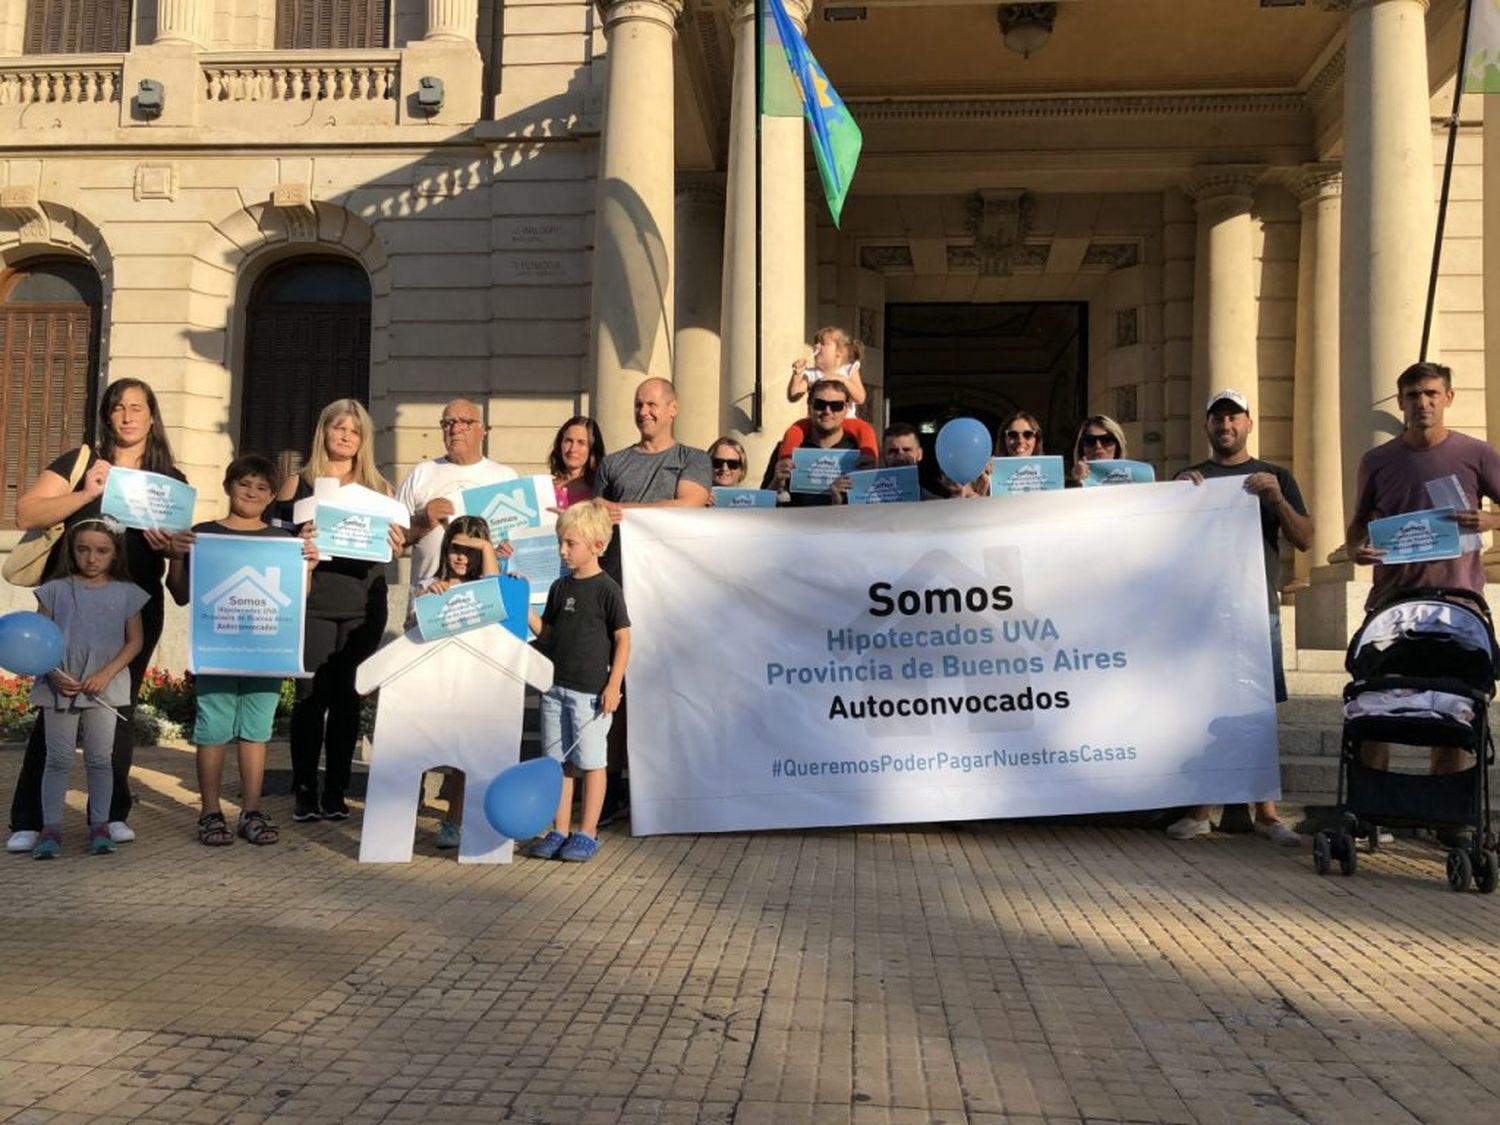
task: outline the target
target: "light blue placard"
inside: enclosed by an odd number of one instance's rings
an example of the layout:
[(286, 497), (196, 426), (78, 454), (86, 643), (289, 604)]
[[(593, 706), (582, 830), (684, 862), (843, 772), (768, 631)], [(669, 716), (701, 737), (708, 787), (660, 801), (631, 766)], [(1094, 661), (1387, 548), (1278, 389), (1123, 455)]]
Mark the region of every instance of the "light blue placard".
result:
[(1457, 558), (1461, 555), (1460, 531), (1452, 507), (1417, 511), (1371, 521), (1367, 528), (1371, 546), (1387, 552), (1381, 561), (1387, 565), (1392, 565)]
[(307, 583), (302, 541), (296, 538), (198, 534), (191, 550), (190, 574), (189, 667), (194, 673), (275, 677), (303, 677), (303, 636)]
[(343, 558), (379, 562), (389, 562), (391, 558), (389, 536), (390, 520), (382, 516), (354, 511), (319, 503), (315, 518), (317, 530), (315, 543), (321, 557)]
[(1043, 455), (1024, 457), (997, 457), (992, 459), (991, 496), (1019, 493), (1060, 490), (1064, 489), (1064, 465), (1062, 456)]
[(1151, 465), (1133, 460), (1117, 459), (1090, 461), (1088, 467), (1088, 475), (1083, 482), (1084, 487), (1093, 487), (1126, 484), (1151, 483), (1155, 481), (1155, 472)]
[(852, 482), (846, 499), (850, 505), (913, 502), (920, 500), (920, 486), (918, 478), (918, 470), (914, 465), (852, 472), (849, 476)]
[(776, 508), (776, 492), (768, 490), (730, 487), (713, 487), (712, 492), (714, 506), (721, 508)]
[(792, 458), (794, 466), (790, 479), (789, 490), (793, 492), (812, 493), (826, 493), (834, 480), (850, 473), (857, 467), (860, 454), (857, 449), (832, 449), (800, 448), (793, 451)]
[(499, 584), (491, 578), (458, 584), (443, 594), (426, 594), (414, 599), (413, 603), (419, 634), (425, 642), (435, 640), (507, 620), (507, 613)]
[(186, 530), (192, 526), (196, 489), (169, 476), (132, 469), (112, 467), (107, 477), (101, 503), (102, 513), (117, 520), (126, 527), (147, 530), (177, 531)]
[(515, 552), (501, 563), (506, 574), (524, 577), (530, 584), (530, 596), (533, 603), (544, 604), (551, 585), (567, 571), (562, 565), (556, 537), (552, 535), (537, 535), (514, 538), (510, 541)]
[(507, 540), (509, 531), (520, 528), (542, 526), (544, 507), (556, 504), (556, 496), (538, 497), (535, 477), (524, 477), (517, 480), (478, 486), (462, 490), (458, 495), (458, 507), (460, 514), (482, 517), (487, 521), (493, 542), (497, 547)]

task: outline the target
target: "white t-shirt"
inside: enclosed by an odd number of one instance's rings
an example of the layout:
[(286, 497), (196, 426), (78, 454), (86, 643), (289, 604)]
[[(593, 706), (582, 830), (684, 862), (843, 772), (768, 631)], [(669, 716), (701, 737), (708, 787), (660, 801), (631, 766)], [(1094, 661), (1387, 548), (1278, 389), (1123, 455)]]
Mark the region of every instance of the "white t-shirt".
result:
[[(808, 385), (808, 392), (810, 397), (817, 382), (825, 378), (835, 378), (849, 385), (851, 374), (857, 373), (861, 364), (857, 361), (852, 364), (842, 365), (830, 374), (825, 374), (814, 366), (809, 365), (804, 371)], [(846, 417), (853, 418), (857, 416), (857, 405), (851, 399), (848, 405)]]
[[(397, 489), (396, 498), (414, 515), (435, 498), (451, 498), (464, 489), (481, 485), (510, 481), (518, 478), (517, 472), (509, 466), (484, 458), (474, 464), (460, 465), (452, 463), (446, 455), (417, 464)], [(412, 548), (411, 581), (414, 586), (435, 576), (441, 562), (440, 555), (445, 528), (440, 524), (430, 529)]]

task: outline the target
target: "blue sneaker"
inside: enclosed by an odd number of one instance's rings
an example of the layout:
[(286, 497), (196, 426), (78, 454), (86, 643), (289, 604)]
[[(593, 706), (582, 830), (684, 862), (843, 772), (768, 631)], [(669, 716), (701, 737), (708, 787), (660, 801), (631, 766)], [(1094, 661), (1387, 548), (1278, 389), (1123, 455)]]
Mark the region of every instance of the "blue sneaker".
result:
[(94, 855), (112, 854), (117, 851), (117, 846), (111, 837), (107, 825), (100, 825), (91, 831), (89, 845), (89, 854)]
[(443, 820), (440, 824), (436, 840), (436, 847), (440, 849), (455, 849), (459, 847), (461, 842), (461, 831), (458, 826), (447, 820)]
[(57, 858), (62, 852), (60, 833), (55, 829), (44, 829), (37, 842), (31, 850), (31, 858), (41, 860)]
[(569, 838), (554, 830), (550, 830), (542, 839), (533, 842), (528, 849), (529, 857), (549, 860), (558, 858), (559, 852)]
[(557, 858), (563, 861), (580, 863), (589, 861), (598, 853), (599, 843), (596, 838), (580, 833), (572, 833), (558, 851)]

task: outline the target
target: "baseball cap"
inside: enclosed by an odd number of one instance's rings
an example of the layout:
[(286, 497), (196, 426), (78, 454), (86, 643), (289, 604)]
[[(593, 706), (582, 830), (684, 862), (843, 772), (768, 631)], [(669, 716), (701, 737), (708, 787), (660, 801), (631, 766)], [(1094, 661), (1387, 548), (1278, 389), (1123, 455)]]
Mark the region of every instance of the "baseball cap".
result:
[(1210, 395), (1204, 413), (1212, 413), (1216, 405), (1223, 401), (1231, 402), (1242, 412), (1249, 413), (1249, 402), (1245, 395), (1234, 389), (1227, 388), (1215, 392)]

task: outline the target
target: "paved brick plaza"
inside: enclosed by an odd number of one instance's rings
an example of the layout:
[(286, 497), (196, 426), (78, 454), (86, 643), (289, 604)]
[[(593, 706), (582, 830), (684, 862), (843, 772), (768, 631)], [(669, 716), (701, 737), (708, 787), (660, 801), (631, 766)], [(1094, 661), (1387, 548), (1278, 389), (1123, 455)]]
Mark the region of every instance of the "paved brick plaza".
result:
[[(582, 867), (523, 860), (508, 868), (460, 868), (424, 837), (411, 867), (361, 868), (354, 861), (359, 821), (294, 827), (282, 808), (283, 844), (208, 851), (194, 842), (190, 755), (157, 748), (139, 756), (140, 840), (111, 858), (84, 858), (71, 822), (68, 855), (53, 864), (0, 856), (0, 1118), (4, 1121), (411, 1121), (849, 1123), (1104, 1121), (1493, 1122), (1500, 1099), (1500, 896), (1453, 895), (1442, 881), (1439, 852), (1412, 841), (1366, 863), (1357, 879), (1312, 876), (1309, 857), (1244, 836), (1174, 844), (1146, 831), (1061, 824), (991, 825), (633, 840), (609, 829), (599, 860)], [(0, 784), (8, 798), (20, 754), (2, 750)]]

